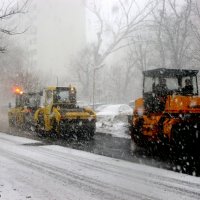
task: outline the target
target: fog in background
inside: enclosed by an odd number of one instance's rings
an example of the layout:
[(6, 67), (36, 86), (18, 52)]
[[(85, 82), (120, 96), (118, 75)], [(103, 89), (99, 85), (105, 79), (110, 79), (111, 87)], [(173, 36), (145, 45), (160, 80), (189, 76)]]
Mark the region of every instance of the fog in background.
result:
[[(6, 103), (12, 97), (12, 85), (21, 85), (27, 91), (34, 91), (46, 86), (53, 85), (66, 86), (70, 84), (75, 85), (78, 91), (79, 100), (90, 103), (127, 103), (137, 98), (142, 95), (142, 70), (164, 67), (171, 68), (194, 68), (199, 69), (200, 54), (199, 19), (195, 0), (191, 2), (191, 7), (187, 5), (187, 1), (182, 0), (173, 5), (168, 4), (164, 0), (160, 1), (150, 1), (153, 2), (150, 6), (147, 0), (139, 1), (135, 4), (130, 0), (122, 0), (123, 5), (117, 0), (90, 0), (86, 1), (80, 0), (29, 0), (24, 13), (11, 17), (1, 22), (3, 27), (11, 27), (15, 32), (21, 34), (8, 35), (1, 32), (0, 45), (6, 47), (6, 51), (0, 54), (0, 65), (2, 69), (2, 73), (1, 77), (2, 83), (0, 87), (4, 94), (0, 100)], [(13, 6), (17, 2), (19, 6), (23, 4), (25, 0), (5, 0), (3, 8), (5, 9), (7, 4)], [(127, 30), (128, 25), (133, 28), (116, 44), (116, 42)], [(131, 23), (136, 16), (139, 18)]]

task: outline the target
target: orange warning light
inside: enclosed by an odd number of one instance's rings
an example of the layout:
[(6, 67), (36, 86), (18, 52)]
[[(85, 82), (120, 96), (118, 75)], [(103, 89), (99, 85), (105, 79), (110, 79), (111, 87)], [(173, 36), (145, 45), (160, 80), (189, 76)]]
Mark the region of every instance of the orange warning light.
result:
[(14, 87), (13, 89), (13, 93), (18, 94), (23, 94), (23, 90), (19, 87)]

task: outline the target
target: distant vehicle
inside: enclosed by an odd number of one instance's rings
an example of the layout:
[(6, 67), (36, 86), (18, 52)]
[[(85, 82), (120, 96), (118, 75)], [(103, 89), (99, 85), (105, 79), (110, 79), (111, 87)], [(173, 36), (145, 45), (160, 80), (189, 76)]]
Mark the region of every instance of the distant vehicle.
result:
[(97, 106), (95, 110), (97, 112), (101, 111), (102, 110), (106, 107), (112, 105), (110, 104), (102, 104), (98, 106)]
[(106, 104), (100, 103), (95, 103), (94, 106), (92, 103), (88, 104), (88, 107), (93, 108), (96, 112), (97, 110), (100, 106), (104, 105)]
[(15, 94), (15, 105), (12, 109), (11, 107), (11, 103), (9, 103), (9, 109), (8, 114), (9, 126), (12, 127), (16, 127), (27, 130), (31, 130), (34, 126), (34, 114), (40, 105), (40, 103), (41, 97), (39, 92), (31, 93), (24, 93), (21, 89), (17, 88), (16, 88), (14, 92)]
[(96, 113), (97, 117), (97, 121), (104, 121), (106, 123), (107, 121), (111, 122), (116, 121), (120, 121), (127, 122), (128, 115), (131, 115), (132, 113), (132, 108), (129, 106), (125, 104), (117, 104), (115, 105), (103, 105), (98, 107)]

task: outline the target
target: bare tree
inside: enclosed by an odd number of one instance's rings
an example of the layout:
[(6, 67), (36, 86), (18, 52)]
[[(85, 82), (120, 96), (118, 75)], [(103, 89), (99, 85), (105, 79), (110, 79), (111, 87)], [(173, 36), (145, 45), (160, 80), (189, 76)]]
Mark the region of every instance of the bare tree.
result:
[(95, 101), (96, 77), (96, 73), (105, 66), (105, 61), (112, 53), (117, 51), (125, 47), (129, 44), (129, 38), (139, 29), (141, 25), (147, 18), (153, 10), (154, 10), (158, 3), (156, 0), (147, 0), (145, 5), (142, 7), (139, 6), (136, 1), (128, 0), (118, 0), (116, 4), (112, 9), (112, 19), (110, 22), (104, 18), (104, 14), (101, 8), (97, 3), (97, 1), (93, 0), (92, 4), (86, 6), (96, 19), (96, 24), (98, 28), (96, 35), (96, 39), (92, 46), (92, 61), (91, 65), (93, 73), (92, 75), (93, 79), (93, 104)]
[(10, 81), (11, 79), (11, 82), (12, 86), (16, 85), (22, 87), (25, 92), (36, 92), (40, 90), (42, 88), (41, 83), (40, 77), (38, 75), (35, 71), (27, 69), (23, 67), (19, 67), (17, 70), (17, 73), (13, 74), (12, 75)]
[(87, 46), (89, 47), (86, 47), (77, 54), (71, 61), (71, 67), (72, 67), (75, 74), (81, 84), (83, 93), (82, 96), (84, 96), (84, 98), (86, 98), (90, 97), (91, 93), (90, 92), (92, 85), (92, 77), (94, 60), (93, 51), (93, 47), (91, 46)]
[(135, 88), (142, 89), (142, 80), (143, 79), (139, 78), (142, 71), (147, 69), (147, 65), (148, 67), (150, 63), (150, 41), (147, 39), (141, 37), (141, 35), (139, 35), (132, 40), (131, 41), (131, 45), (126, 48), (126, 52), (125, 55), (120, 63), (116, 63), (114, 68), (113, 66), (111, 72), (109, 73), (114, 74), (116, 75), (111, 78), (111, 80), (115, 89), (115, 91), (117, 91), (116, 95), (118, 98), (120, 102), (124, 102), (128, 100), (129, 98), (133, 98), (129, 91), (135, 91)]
[(154, 19), (153, 30), (156, 31), (157, 38), (156, 43), (157, 50), (160, 54), (161, 61), (159, 66), (166, 67), (172, 67), (181, 68), (187, 65), (186, 63), (190, 61), (191, 57), (187, 56), (191, 53), (190, 49), (192, 45), (191, 34), (191, 26), (192, 0), (186, 0), (182, 8), (177, 4), (177, 0), (167, 0), (169, 1), (162, 0), (162, 9), (157, 12), (153, 12)]
[[(20, 1), (14, 0), (9, 1), (3, 0), (0, 3), (0, 21), (1, 19), (0, 32), (2, 34), (11, 35), (20, 34), (26, 31), (25, 30), (21, 31), (19, 31), (17, 30), (17, 26), (16, 24), (12, 26), (6, 26), (6, 21), (8, 21), (13, 18), (21, 14), (23, 14), (27, 12), (28, 1), (29, 2), (31, 1), (29, 0)], [(0, 48), (0, 52), (5, 52), (6, 48), (6, 47), (1, 45)]]
[[(152, 10), (152, 17), (148, 22), (144, 24), (146, 26), (142, 28), (147, 31), (138, 31), (138, 36), (132, 35), (129, 40), (129, 47), (125, 57), (122, 63), (118, 64), (118, 68), (122, 65), (124, 69), (121, 77), (120, 82), (123, 87), (121, 87), (121, 92), (122, 90), (125, 97), (129, 94), (125, 92), (131, 89), (133, 91), (134, 88), (131, 88), (131, 85), (141, 88), (141, 82), (138, 78), (134, 83), (134, 77), (138, 76), (138, 70), (142, 71), (148, 68), (155, 67), (174, 67), (176, 68), (191, 67), (193, 63), (193, 47), (195, 42), (191, 29), (192, 25), (191, 21), (192, 15), (192, 1), (190, 0), (185, 1), (184, 4), (178, 5), (176, 0), (161, 0), (158, 9)], [(197, 38), (200, 35), (196, 28)], [(200, 55), (196, 49), (196, 57)]]
[(197, 4), (197, 0), (193, 5), (193, 13), (194, 15), (192, 21), (192, 30), (191, 28), (193, 35), (193, 39), (194, 41), (192, 51), (192, 56), (194, 61), (194, 65), (199, 65), (200, 63), (200, 22), (199, 24), (200, 16), (200, 11), (199, 4)]
[(11, 92), (11, 88), (16, 85), (17, 85), (23, 88), (26, 92), (29, 91), (37, 91), (42, 87), (42, 83), (43, 79), (41, 79), (40, 74), (42, 73), (38, 73), (35, 69), (28, 69), (27, 66), (27, 57), (26, 53), (23, 49), (16, 45), (15, 45), (13, 41), (12, 42), (12, 43), (8, 41), (9, 48), (5, 54), (0, 54), (0, 70), (1, 68), (0, 78), (1, 82), (0, 87), (1, 91), (4, 91), (4, 95), (6, 96), (10, 96)]
[(159, 10), (159, 17), (157, 18), (154, 12), (152, 12), (154, 17), (154, 19), (157, 24), (157, 30), (156, 34), (158, 45), (159, 54), (160, 54), (161, 63), (160, 63), (162, 67), (166, 67), (165, 49), (165, 45), (163, 41), (163, 37), (162, 39), (163, 33), (162, 29), (163, 27), (164, 19), (166, 12), (166, 0), (162, 0), (161, 5), (161, 10)]

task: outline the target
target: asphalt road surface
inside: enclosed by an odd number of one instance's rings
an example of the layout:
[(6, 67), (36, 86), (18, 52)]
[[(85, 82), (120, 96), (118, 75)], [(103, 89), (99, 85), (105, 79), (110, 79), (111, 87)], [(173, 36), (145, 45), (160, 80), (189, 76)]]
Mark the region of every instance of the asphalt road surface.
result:
[(133, 144), (130, 139), (113, 137), (111, 135), (102, 133), (95, 133), (94, 140), (90, 141), (76, 141), (71, 140), (67, 141), (62, 139), (48, 138), (41, 138), (36, 135), (36, 133), (32, 132), (23, 131), (18, 129), (9, 128), (8, 126), (7, 111), (3, 111), (5, 112), (0, 113), (0, 131), (13, 135), (21, 136), (41, 141), (45, 145), (57, 145), (85, 151), (93, 153), (100, 155), (103, 155), (108, 157), (120, 159), (137, 163), (146, 164), (144, 165), (153, 166), (159, 168), (169, 169), (169, 170), (200, 176), (200, 163), (199, 158), (194, 158), (191, 156), (186, 156), (182, 159), (174, 159), (170, 158), (167, 151), (160, 154), (160, 152), (151, 152), (147, 150), (141, 148), (137, 148), (133, 150), (130, 148)]
[(86, 199), (104, 199), (115, 200), (128, 199), (132, 200), (137, 199), (151, 199), (155, 200), (162, 199), (200, 199), (200, 178), (194, 177), (152, 167), (98, 155), (55, 145), (44, 145), (37, 141), (0, 133), (0, 195), (1, 199), (18, 200), (29, 199), (56, 200), (65, 199), (69, 200)]

